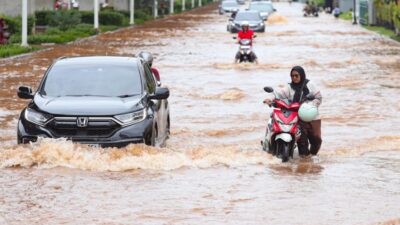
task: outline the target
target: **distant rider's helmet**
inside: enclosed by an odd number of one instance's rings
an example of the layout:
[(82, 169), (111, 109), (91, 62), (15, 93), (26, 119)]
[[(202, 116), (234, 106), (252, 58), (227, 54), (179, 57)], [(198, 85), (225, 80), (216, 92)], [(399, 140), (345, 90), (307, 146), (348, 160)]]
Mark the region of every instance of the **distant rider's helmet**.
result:
[(141, 58), (148, 63), (148, 64), (151, 68), (153, 61), (153, 57), (151, 53), (146, 51), (142, 52), (140, 52), (138, 56), (139, 57)]
[(315, 119), (317, 118), (318, 114), (318, 109), (316, 106), (309, 102), (305, 102), (307, 103), (303, 103), (299, 109), (298, 114), (301, 120), (305, 122), (310, 122)]
[(249, 22), (247, 21), (243, 21), (241, 25), (241, 26), (244, 31), (245, 28), (249, 29)]

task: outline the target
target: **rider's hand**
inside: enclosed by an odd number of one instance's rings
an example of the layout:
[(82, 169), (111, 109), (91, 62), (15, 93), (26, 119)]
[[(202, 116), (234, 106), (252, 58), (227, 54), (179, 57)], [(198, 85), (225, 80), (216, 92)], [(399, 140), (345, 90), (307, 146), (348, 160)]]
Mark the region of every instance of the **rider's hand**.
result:
[(263, 103), (268, 105), (272, 104), (272, 100), (267, 98), (265, 99), (264, 99)]

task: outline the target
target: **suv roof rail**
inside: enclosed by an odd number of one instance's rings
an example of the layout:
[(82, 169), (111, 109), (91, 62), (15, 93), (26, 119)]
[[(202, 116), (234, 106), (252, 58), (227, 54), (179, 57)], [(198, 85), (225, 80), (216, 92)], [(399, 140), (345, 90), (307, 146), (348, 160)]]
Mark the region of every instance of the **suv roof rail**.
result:
[(62, 56), (56, 59), (57, 60), (62, 60), (60, 59), (70, 58), (67, 56)]

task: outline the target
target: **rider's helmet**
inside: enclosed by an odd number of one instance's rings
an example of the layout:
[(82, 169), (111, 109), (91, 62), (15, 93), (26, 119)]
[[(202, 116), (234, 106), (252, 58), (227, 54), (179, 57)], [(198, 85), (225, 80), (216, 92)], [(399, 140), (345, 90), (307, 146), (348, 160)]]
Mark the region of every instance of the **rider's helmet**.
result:
[(314, 105), (308, 102), (302, 104), (298, 111), (298, 114), (301, 120), (305, 122), (310, 122), (315, 119), (317, 118), (318, 114), (318, 108)]
[(146, 51), (142, 52), (140, 52), (138, 56), (139, 57), (141, 58), (148, 63), (148, 64), (151, 68), (153, 61), (153, 57), (151, 53)]
[(249, 26), (249, 22), (247, 21), (243, 21), (241, 25), (242, 29), (244, 30), (246, 27), (248, 30)]

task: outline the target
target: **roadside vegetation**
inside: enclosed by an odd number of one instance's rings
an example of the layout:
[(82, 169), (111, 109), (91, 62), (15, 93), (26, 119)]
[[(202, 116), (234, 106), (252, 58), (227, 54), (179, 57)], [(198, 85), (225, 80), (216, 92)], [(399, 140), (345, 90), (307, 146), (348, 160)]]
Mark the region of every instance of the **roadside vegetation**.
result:
[(374, 31), (382, 35), (387, 36), (397, 41), (400, 41), (400, 2), (396, 4), (396, 1), (375, 0), (374, 5), (376, 12), (376, 26), (364, 26), (366, 29)]
[(11, 45), (0, 45), (0, 58), (10, 57), (10, 56), (22, 54), (31, 52), (36, 50), (40, 48), (34, 47), (23, 47), (19, 45), (9, 44)]
[[(28, 43), (36, 45), (47, 43), (55, 43), (57, 44), (70, 42), (80, 38), (91, 36), (99, 32), (103, 32), (115, 30), (119, 28), (129, 26), (129, 11), (115, 11), (111, 9), (105, 9), (99, 13), (99, 20), (100, 26), (98, 31), (93, 28), (94, 13), (90, 11), (79, 11), (75, 10), (61, 11), (36, 11), (34, 16), (30, 16), (28, 30), (29, 30)], [(9, 32), (12, 34), (9, 41), (12, 43), (21, 43), (21, 22), (19, 17), (12, 18), (10, 17), (4, 17), (9, 27)], [(138, 25), (152, 18), (152, 16), (137, 9), (135, 16), (136, 17), (135, 21)]]
[(340, 19), (349, 20), (349, 21), (353, 20), (353, 18), (352, 11), (350, 11), (346, 12), (340, 13), (339, 17)]
[[(8, 26), (8, 30), (11, 35), (9, 39), (9, 45), (1, 46), (0, 51), (0, 57), (7, 57), (40, 49), (42, 44), (52, 43), (57, 44), (67, 43), (82, 38), (91, 36), (101, 32), (113, 31), (119, 28), (129, 26), (129, 12), (119, 11), (114, 11), (110, 9), (99, 12), (99, 20), (100, 26), (98, 31), (93, 28), (93, 23), (94, 17), (93, 12), (72, 10), (66, 11), (37, 11), (34, 15), (28, 18), (28, 44), (36, 46), (33, 48), (25, 48), (16, 45), (21, 43), (21, 31), (22, 23), (20, 17), (13, 17), (1, 16), (6, 22)], [(140, 24), (151, 19), (151, 15), (138, 10), (136, 16), (135, 23)]]
[[(374, 2), (374, 6), (376, 13), (376, 22), (373, 26), (369, 25), (361, 25), (367, 29), (388, 37), (392, 39), (400, 42), (400, 3), (396, 3), (395, 1), (375, 0)], [(352, 11), (347, 11), (349, 12), (344, 12), (340, 14), (339, 18), (351, 21), (352, 19)]]
[(400, 36), (396, 34), (393, 30), (384, 27), (376, 26), (362, 26), (367, 29), (375, 32), (380, 34), (384, 36), (390, 37), (392, 39), (400, 42)]
[[(28, 43), (34, 46), (26, 48), (16, 45), (21, 43), (21, 34), (22, 22), (21, 17), (0, 16), (5, 19), (5, 21), (8, 26), (8, 31), (11, 35), (9, 39), (9, 44), (4, 46), (0, 46), (0, 58), (8, 57), (14, 55), (25, 53), (43, 48), (42, 44), (59, 44), (71, 42), (81, 38), (89, 37), (98, 33), (110, 31), (129, 26), (130, 14), (129, 10), (115, 10), (111, 7), (103, 8), (99, 13), (99, 30), (93, 29), (94, 17), (94, 11), (64, 10), (46, 10), (36, 11), (33, 15), (28, 17)], [(142, 24), (147, 21), (153, 19), (152, 13), (152, 9), (147, 3), (135, 9), (135, 24)], [(182, 10), (182, 0), (177, 0), (175, 4), (175, 13), (180, 13)], [(159, 16), (168, 15), (168, 8), (164, 9), (159, 9)], [(186, 9), (192, 9), (191, 1), (186, 0)], [(211, 0), (202, 0), (204, 5), (213, 1)], [(196, 8), (199, 2), (196, 0)]]

